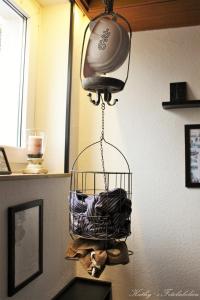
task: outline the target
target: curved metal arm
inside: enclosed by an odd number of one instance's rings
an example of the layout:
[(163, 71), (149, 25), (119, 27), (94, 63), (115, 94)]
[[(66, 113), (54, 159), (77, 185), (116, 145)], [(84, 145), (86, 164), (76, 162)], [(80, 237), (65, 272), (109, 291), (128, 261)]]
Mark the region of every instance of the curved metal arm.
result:
[(84, 148), (78, 155), (73, 164), (72, 167), (71, 171), (75, 170), (74, 169), (74, 167), (81, 155), (89, 148), (99, 143), (100, 143), (101, 140), (98, 141), (93, 143)]
[(127, 165), (128, 171), (130, 173), (131, 173), (130, 168), (128, 161), (125, 156), (121, 151), (122, 150), (120, 150), (115, 146), (112, 144), (108, 142), (103, 138), (104, 142), (109, 145), (115, 149), (121, 154), (125, 161)]
[(132, 29), (129, 22), (128, 22), (126, 18), (121, 15), (117, 13), (115, 13), (115, 17), (116, 16), (120, 18), (124, 20), (123, 21), (127, 24), (129, 32), (130, 37), (129, 40), (129, 49), (128, 64), (127, 73), (125, 81), (125, 85), (127, 81), (129, 76), (130, 64), (131, 51), (132, 37)]
[(71, 172), (72, 171), (73, 173), (74, 169), (74, 168), (78, 160), (83, 153), (87, 150), (93, 146), (102, 142), (103, 141), (107, 144), (109, 145), (119, 152), (124, 159), (126, 163), (128, 169), (128, 173), (131, 173), (130, 168), (128, 161), (125, 156), (117, 147), (110, 143), (106, 141), (104, 137), (102, 138), (98, 141), (91, 144), (86, 147), (79, 153), (72, 166)]

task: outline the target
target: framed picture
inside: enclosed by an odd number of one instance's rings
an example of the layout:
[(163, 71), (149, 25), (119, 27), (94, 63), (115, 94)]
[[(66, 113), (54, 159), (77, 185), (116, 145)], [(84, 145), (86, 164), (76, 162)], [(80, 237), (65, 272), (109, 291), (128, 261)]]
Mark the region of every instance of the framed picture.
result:
[(192, 125), (185, 125), (185, 158), (186, 178), (186, 187), (196, 188), (200, 187), (200, 124), (196, 124)]
[(8, 295), (9, 297), (13, 295), (33, 280), (43, 272), (43, 200), (39, 199), (41, 200), (36, 200), (8, 208)]
[(8, 161), (4, 148), (0, 147), (0, 175), (7, 174), (11, 174), (11, 171)]

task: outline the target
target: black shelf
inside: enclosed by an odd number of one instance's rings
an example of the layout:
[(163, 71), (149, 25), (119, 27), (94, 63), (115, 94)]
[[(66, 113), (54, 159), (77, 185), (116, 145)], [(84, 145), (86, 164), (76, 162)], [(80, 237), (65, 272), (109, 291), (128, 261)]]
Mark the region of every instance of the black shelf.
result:
[(162, 105), (163, 109), (174, 109), (187, 108), (200, 107), (200, 100), (186, 100), (188, 101), (174, 102), (170, 101), (166, 102), (162, 102)]
[(112, 298), (112, 287), (111, 282), (102, 281), (90, 279), (83, 278), (79, 277), (76, 277), (70, 281), (65, 288), (58, 293), (52, 300), (105, 300), (111, 300)]

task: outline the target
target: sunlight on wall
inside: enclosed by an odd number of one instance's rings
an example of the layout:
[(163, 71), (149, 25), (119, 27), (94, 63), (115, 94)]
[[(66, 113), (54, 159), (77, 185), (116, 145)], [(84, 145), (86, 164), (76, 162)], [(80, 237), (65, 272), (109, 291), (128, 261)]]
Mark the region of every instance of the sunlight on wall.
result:
[(85, 93), (81, 87), (80, 74), (80, 62), (82, 45), (84, 29), (88, 25), (89, 20), (82, 12), (77, 6), (75, 6), (74, 13), (74, 36), (73, 59), (73, 64), (72, 85), (72, 89), (71, 112), (71, 124), (70, 147), (70, 169), (73, 162), (77, 155), (80, 150), (79, 146), (79, 142), (80, 118), (81, 118), (79, 101), (85, 101), (84, 96)]
[(47, 144), (45, 154), (45, 162), (50, 172), (63, 172), (64, 168), (65, 129), (66, 107), (67, 81), (68, 52), (69, 32), (69, 28), (70, 12), (69, 3), (64, 4), (52, 5), (43, 7), (42, 12), (42, 19), (40, 31), (39, 52), (39, 57), (37, 75), (36, 104), (36, 113), (35, 126), (45, 131), (47, 135)]

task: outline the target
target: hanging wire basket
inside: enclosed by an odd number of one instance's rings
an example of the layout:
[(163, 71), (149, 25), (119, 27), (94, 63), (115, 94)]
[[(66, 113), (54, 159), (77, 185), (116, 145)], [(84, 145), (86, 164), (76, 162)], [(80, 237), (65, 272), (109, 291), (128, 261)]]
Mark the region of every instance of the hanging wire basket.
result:
[[(91, 172), (90, 171), (82, 172), (73, 171), (71, 177), (70, 206), (70, 233), (81, 237), (100, 240), (117, 239), (125, 238), (130, 235), (131, 231), (130, 229), (131, 201), (132, 190), (131, 189), (132, 173)], [(108, 186), (109, 190), (107, 191), (98, 185), (104, 174), (109, 182)], [(90, 185), (93, 180), (93, 186)]]
[[(70, 233), (73, 239), (76, 236), (91, 239), (106, 240), (127, 238), (131, 233), (131, 227), (132, 195), (132, 174), (127, 160), (123, 153), (115, 146), (104, 139), (104, 112), (105, 106), (102, 102), (102, 132), (100, 140), (91, 144), (81, 151), (74, 162), (71, 173), (69, 204), (69, 221)], [(90, 148), (100, 143), (102, 171), (80, 171), (75, 168), (81, 156)], [(125, 162), (127, 169), (126, 171), (114, 172), (105, 171), (104, 154), (103, 143), (117, 151)]]

